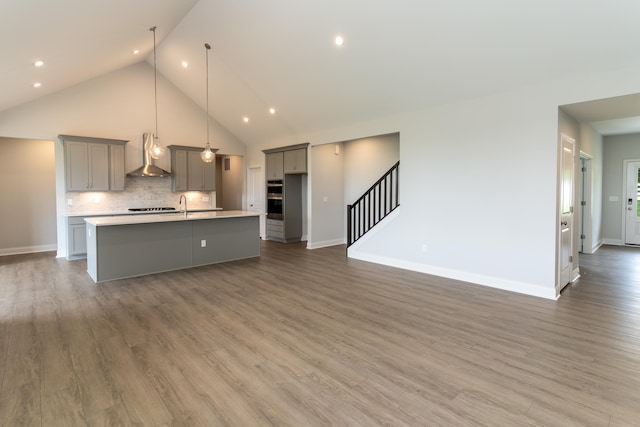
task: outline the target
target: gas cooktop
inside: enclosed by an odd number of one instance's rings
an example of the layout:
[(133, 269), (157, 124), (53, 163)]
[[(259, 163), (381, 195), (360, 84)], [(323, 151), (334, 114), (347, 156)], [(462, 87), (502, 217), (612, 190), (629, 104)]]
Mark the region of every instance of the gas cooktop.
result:
[(157, 211), (173, 211), (177, 210), (173, 207), (146, 207), (144, 208), (130, 208), (127, 210), (132, 211), (138, 212)]

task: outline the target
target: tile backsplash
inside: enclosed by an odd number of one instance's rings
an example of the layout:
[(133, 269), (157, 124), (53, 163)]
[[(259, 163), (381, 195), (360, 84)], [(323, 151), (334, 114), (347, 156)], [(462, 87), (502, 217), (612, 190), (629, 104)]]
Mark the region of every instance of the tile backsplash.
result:
[[(157, 207), (172, 207), (179, 208), (178, 202), (181, 194), (188, 196), (188, 209), (207, 209), (216, 207), (215, 202), (215, 192), (171, 192), (171, 178), (145, 177), (126, 177), (125, 186), (125, 191), (117, 192), (69, 192), (65, 194), (66, 215), (98, 213), (96, 214), (106, 214), (112, 212), (123, 212), (130, 208)], [(72, 204), (67, 203), (72, 199)], [(208, 201), (202, 200), (208, 197)]]

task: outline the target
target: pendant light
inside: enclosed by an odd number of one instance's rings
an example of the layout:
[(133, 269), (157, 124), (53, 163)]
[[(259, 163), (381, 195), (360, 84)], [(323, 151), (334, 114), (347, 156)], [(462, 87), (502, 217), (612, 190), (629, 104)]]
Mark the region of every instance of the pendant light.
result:
[(206, 110), (207, 134), (206, 145), (204, 151), (202, 151), (200, 155), (203, 162), (209, 163), (213, 161), (215, 157), (214, 152), (210, 149), (209, 130), (209, 74), (208, 53), (211, 47), (208, 43), (204, 43), (206, 58)]
[(149, 151), (150, 155), (153, 159), (158, 159), (163, 156), (165, 152), (165, 148), (160, 146), (158, 140), (159, 139), (158, 132), (158, 123), (157, 88), (157, 72), (156, 49), (156, 41), (155, 32), (156, 28), (155, 26), (149, 29), (153, 32), (154, 62), (154, 83), (155, 125), (155, 133), (153, 136), (153, 145)]

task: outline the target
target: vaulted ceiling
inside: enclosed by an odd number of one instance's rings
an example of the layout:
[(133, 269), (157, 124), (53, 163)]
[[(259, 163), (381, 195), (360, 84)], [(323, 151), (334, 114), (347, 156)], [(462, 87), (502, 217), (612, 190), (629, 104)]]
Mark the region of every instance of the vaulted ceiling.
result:
[[(524, 3), (507, 0), (401, 0), (395, 1), (335, 0), (108, 0), (25, 0), (0, 2), (0, 112), (142, 60), (151, 61), (153, 41), (149, 28), (156, 25), (158, 71), (205, 109), (205, 42), (210, 43), (210, 110), (213, 117), (246, 143), (333, 127), (480, 96), (546, 80), (637, 64), (640, 47), (640, 2), (632, 0), (612, 0), (605, 2), (585, 2), (581, 0), (545, 0)], [(339, 48), (333, 43), (336, 35), (344, 36), (345, 44)], [(38, 59), (45, 61), (42, 67), (32, 65)], [(39, 89), (31, 86), (36, 82), (43, 84)]]

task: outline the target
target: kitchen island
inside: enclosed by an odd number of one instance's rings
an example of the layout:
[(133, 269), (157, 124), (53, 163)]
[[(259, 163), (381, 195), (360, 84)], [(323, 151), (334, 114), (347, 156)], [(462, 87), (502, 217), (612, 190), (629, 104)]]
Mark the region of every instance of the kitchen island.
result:
[(181, 212), (163, 214), (97, 217), (86, 218), (87, 246), (87, 270), (94, 282), (100, 282), (235, 260), (260, 256), (259, 213), (244, 211), (218, 211), (216, 212), (190, 212), (186, 215)]

